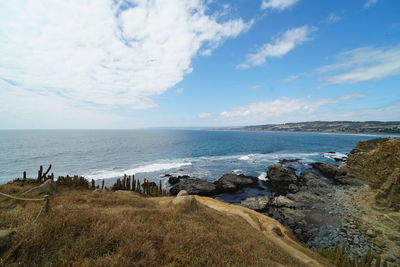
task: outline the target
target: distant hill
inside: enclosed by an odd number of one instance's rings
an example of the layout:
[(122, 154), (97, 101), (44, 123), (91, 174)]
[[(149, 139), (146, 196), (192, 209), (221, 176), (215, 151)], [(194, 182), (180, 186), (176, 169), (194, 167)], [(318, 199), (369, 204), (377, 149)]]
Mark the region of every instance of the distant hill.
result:
[(382, 121), (367, 121), (363, 122), (351, 121), (314, 121), (310, 122), (287, 123), (283, 124), (269, 124), (263, 125), (249, 126), (234, 128), (230, 128), (229, 130), (257, 131), (277, 131), (300, 132), (312, 132), (335, 133), (365, 133), (400, 134), (400, 121), (380, 122)]

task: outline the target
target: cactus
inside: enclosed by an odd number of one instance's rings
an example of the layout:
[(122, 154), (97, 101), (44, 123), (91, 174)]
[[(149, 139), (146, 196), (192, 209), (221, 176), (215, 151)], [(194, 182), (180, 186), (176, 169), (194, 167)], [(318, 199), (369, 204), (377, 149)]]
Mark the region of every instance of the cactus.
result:
[(131, 176), (129, 176), (127, 177), (126, 186), (126, 190), (130, 190), (131, 188)]

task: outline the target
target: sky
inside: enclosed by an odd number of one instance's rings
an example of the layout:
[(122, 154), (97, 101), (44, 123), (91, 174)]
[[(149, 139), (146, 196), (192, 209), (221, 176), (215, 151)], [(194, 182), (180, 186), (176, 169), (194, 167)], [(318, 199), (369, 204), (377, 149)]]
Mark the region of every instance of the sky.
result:
[(0, 129), (123, 129), (157, 127), (220, 127), (321, 120), (385, 121), (400, 120), (400, 0), (338, 0), (332, 1), (310, 0), (111, 0), (14, 0), (0, 2)]

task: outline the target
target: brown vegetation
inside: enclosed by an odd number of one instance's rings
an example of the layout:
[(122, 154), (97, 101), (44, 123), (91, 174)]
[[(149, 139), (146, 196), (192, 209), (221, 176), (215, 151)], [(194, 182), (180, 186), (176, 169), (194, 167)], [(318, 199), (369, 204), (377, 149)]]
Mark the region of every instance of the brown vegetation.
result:
[(395, 209), (400, 210), (400, 138), (394, 138), (390, 139), (386, 138), (380, 138), (366, 141), (360, 141), (349, 155), (347, 160), (346, 167), (351, 175), (372, 187), (376, 192), (377, 201), (390, 207)]
[[(9, 249), (0, 255), (2, 262), (8, 266), (127, 266), (274, 266), (280, 264), (287, 266), (307, 266), (306, 262), (317, 263), (312, 265), (325, 265), (325, 261), (315, 253), (305, 248), (285, 234), (281, 242), (290, 249), (282, 249), (282, 244), (278, 245), (273, 238), (268, 238), (255, 229), (239, 214), (229, 214), (204, 205), (199, 197), (199, 207), (195, 212), (169, 205), (172, 197), (145, 198), (133, 191), (106, 191), (82, 189), (72, 189), (61, 187), (50, 201), (51, 209), (48, 215), (40, 217), (33, 226), (31, 222), (41, 208), (41, 204), (0, 198), (0, 229), (12, 229), (17, 232)], [(17, 195), (26, 190), (28, 186), (21, 186), (11, 184), (0, 186), (0, 191)], [(301, 250), (306, 259), (300, 260), (292, 254)], [(249, 211), (253, 219), (260, 216), (273, 220), (263, 215)], [(283, 232), (289, 232), (278, 223), (274, 221)], [(220, 202), (222, 207), (231, 206)]]

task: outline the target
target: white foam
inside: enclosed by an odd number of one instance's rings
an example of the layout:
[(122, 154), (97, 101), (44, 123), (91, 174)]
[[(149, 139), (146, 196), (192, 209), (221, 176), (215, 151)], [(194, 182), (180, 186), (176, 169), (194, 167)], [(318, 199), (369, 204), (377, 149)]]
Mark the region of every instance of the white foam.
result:
[(90, 179), (94, 179), (94, 180), (111, 178), (120, 177), (126, 174), (130, 175), (140, 173), (144, 173), (155, 172), (163, 170), (166, 170), (175, 169), (187, 166), (191, 166), (193, 164), (190, 162), (172, 162), (168, 163), (157, 163), (145, 165), (130, 169), (112, 170), (103, 170), (95, 171), (85, 176), (86, 177)]
[(340, 152), (336, 152), (330, 153), (332, 152), (325, 152), (327, 153), (322, 153), (322, 156), (326, 158), (328, 158), (334, 160), (340, 160), (342, 161), (347, 159), (347, 155), (346, 154), (338, 153)]
[(258, 177), (259, 180), (265, 180), (263, 181), (268, 180), (267, 177), (267, 173), (266, 172), (262, 172)]

